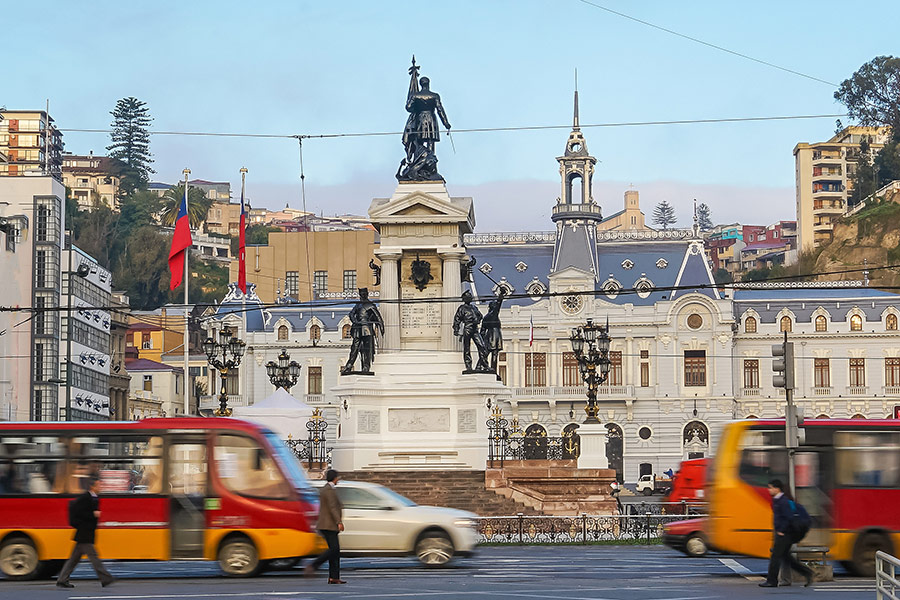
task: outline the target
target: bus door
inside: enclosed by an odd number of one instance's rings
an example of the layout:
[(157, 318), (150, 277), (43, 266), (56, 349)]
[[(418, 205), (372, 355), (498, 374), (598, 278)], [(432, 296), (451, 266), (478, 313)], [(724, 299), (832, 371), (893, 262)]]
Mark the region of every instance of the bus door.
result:
[(168, 471), (170, 499), (171, 559), (194, 559), (203, 558), (204, 544), (204, 536), (206, 527), (204, 505), (208, 487), (207, 444), (205, 435), (178, 434), (170, 440), (168, 455)]
[(797, 500), (806, 508), (812, 519), (812, 528), (803, 540), (802, 545), (829, 546), (829, 534), (832, 524), (832, 506), (831, 493), (833, 489), (833, 475), (834, 471), (833, 454), (829, 448), (802, 447), (795, 452), (795, 484)]

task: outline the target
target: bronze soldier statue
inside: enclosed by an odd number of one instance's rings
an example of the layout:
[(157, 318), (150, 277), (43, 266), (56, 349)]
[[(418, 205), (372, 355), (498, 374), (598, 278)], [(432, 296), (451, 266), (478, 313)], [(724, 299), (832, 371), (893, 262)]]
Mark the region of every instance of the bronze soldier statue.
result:
[(375, 351), (375, 336), (377, 332), (384, 334), (384, 322), (377, 307), (368, 298), (368, 288), (359, 288), (359, 294), (360, 298), (349, 314), (351, 322), (351, 332), (352, 342), (349, 359), (341, 370), (342, 375), (354, 373), (353, 368), (359, 355), (361, 362), (361, 368), (358, 374), (372, 374), (371, 366)]
[(499, 293), (497, 297), (489, 303), (489, 308), (483, 319), (481, 326), (481, 334), (490, 357), (490, 370), (496, 374), (497, 372), (499, 355), (503, 348), (501, 325), (499, 314), (502, 302), (505, 295), (505, 288), (500, 287)]
[(473, 297), (471, 291), (465, 290), (461, 297), (463, 304), (459, 306), (454, 318), (453, 329), (454, 335), (462, 337), (463, 355), (467, 373), (473, 371), (470, 342), (474, 342), (479, 358), (474, 371), (489, 372), (487, 361), (487, 349), (479, 329), (479, 324), (482, 320), (482, 315), (478, 308), (472, 304)]
[(430, 80), (426, 77), (418, 78), (418, 67), (413, 56), (412, 65), (409, 70), (411, 78), (406, 107), (410, 115), (405, 126), (402, 140), (406, 150), (406, 157), (402, 160), (396, 176), (399, 181), (441, 181), (442, 177), (437, 173), (437, 158), (435, 154), (435, 145), (440, 139), (438, 119), (446, 128), (449, 134), (450, 124), (438, 94), (430, 90)]

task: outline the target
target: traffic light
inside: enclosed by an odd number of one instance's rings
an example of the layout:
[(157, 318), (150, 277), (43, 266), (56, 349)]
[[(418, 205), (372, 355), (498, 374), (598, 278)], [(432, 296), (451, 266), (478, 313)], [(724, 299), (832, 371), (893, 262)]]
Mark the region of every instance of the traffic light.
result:
[(782, 344), (772, 345), (773, 367), (773, 386), (779, 388), (790, 390), (794, 390), (794, 354), (793, 343), (785, 341)]

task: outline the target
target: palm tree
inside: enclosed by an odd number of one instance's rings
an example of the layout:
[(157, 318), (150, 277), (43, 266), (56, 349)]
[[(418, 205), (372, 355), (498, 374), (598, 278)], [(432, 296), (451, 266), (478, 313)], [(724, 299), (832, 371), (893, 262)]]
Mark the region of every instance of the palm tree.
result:
[[(205, 221), (212, 202), (200, 188), (190, 186), (188, 196), (188, 217), (192, 229), (197, 229)], [(174, 226), (180, 204), (184, 195), (184, 184), (180, 183), (168, 189), (163, 196), (162, 201), (164, 207), (161, 217), (161, 221), (164, 226)]]

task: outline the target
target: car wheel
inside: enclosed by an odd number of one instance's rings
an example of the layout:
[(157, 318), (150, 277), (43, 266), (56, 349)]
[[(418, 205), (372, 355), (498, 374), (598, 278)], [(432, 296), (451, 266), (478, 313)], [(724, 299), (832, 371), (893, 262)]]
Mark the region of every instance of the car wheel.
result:
[(218, 555), (218, 561), (223, 572), (230, 577), (250, 577), (256, 575), (261, 567), (261, 562), (254, 544), (248, 539), (244, 537), (237, 537), (225, 542), (220, 548)]
[(297, 566), (302, 559), (302, 557), (292, 557), (290, 558), (272, 559), (267, 562), (266, 567), (268, 570), (281, 571), (285, 571), (290, 570)]
[(649, 488), (645, 488), (642, 492), (644, 496), (651, 496), (653, 493), (653, 491)]
[(431, 531), (422, 534), (414, 547), (416, 556), (421, 563), (427, 566), (441, 566), (449, 562), (453, 555), (454, 549), (452, 542), (445, 532)]
[(885, 535), (878, 533), (867, 533), (859, 537), (856, 542), (854, 547), (852, 563), (852, 569), (855, 574), (867, 577), (873, 577), (875, 574), (875, 555), (877, 551), (882, 551), (890, 554), (892, 551), (892, 545), (890, 540)]
[(690, 557), (702, 557), (706, 555), (708, 551), (708, 547), (702, 535), (698, 533), (692, 533), (686, 540), (684, 546), (684, 552)]
[(4, 542), (0, 550), (0, 570), (9, 580), (32, 580), (38, 575), (40, 563), (37, 550), (31, 541), (24, 537), (13, 537)]

